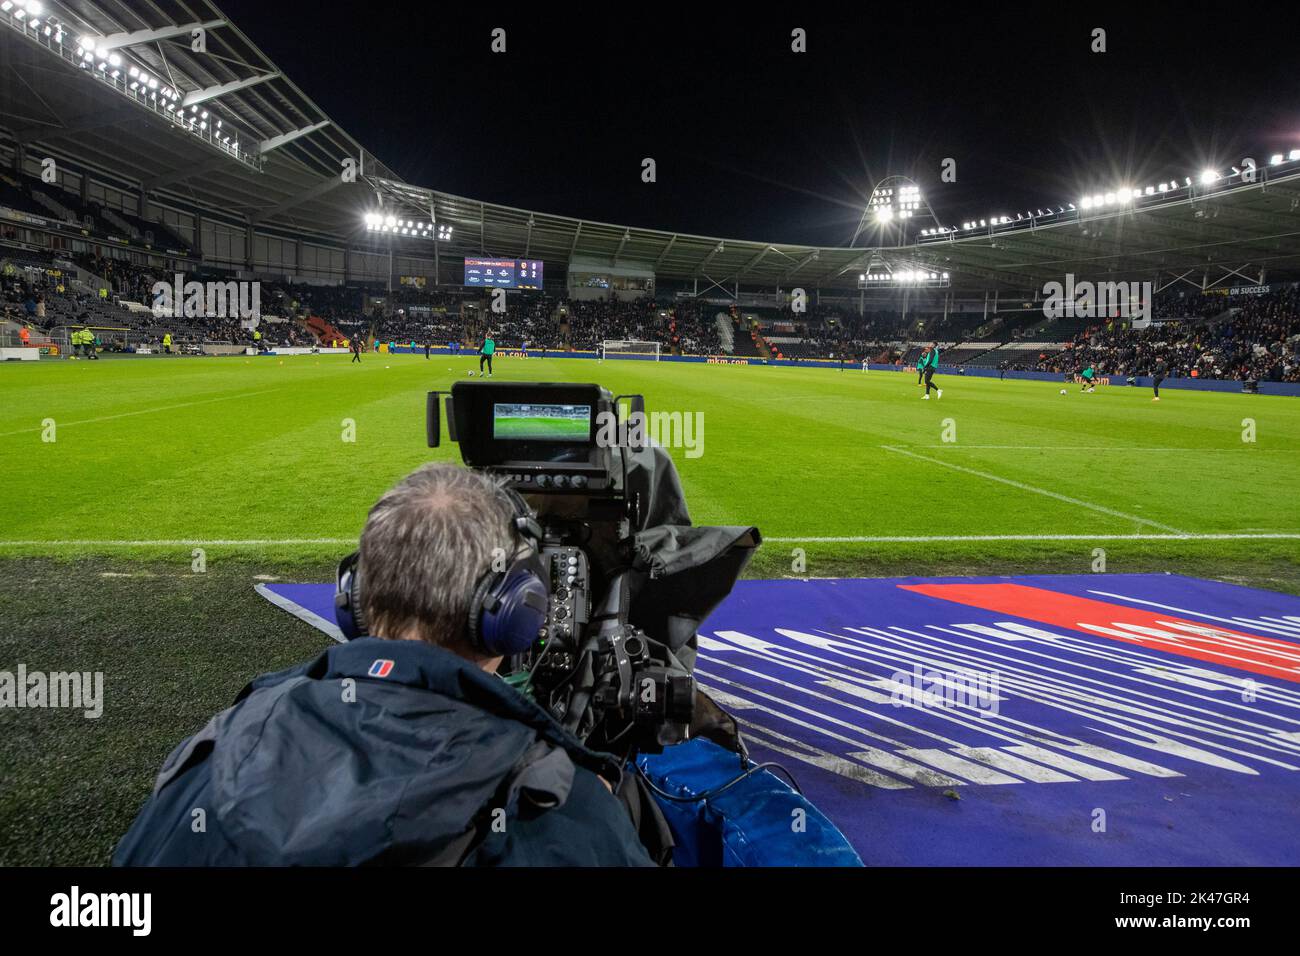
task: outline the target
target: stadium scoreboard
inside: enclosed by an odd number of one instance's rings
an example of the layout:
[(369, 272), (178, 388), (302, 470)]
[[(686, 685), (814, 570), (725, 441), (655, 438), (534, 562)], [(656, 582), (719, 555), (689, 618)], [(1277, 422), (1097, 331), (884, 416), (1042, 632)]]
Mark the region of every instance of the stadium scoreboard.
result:
[(464, 257), (464, 286), (469, 287), (488, 287), (539, 290), (543, 287), (544, 268), (542, 260), (520, 259), (496, 259)]

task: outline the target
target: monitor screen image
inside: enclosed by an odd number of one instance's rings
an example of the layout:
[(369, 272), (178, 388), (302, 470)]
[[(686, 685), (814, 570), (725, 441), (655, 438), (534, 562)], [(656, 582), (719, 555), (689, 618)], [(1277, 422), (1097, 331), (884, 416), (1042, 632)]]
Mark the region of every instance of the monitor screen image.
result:
[(493, 413), (493, 437), (497, 439), (516, 440), (579, 442), (586, 441), (590, 433), (591, 421), (591, 405), (495, 403)]

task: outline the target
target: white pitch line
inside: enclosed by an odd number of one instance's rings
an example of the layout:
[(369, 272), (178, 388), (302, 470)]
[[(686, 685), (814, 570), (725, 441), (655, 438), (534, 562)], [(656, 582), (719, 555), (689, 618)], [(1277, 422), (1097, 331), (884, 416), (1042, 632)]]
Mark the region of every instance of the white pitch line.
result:
[(1007, 485), (1025, 491), (1037, 494), (1107, 515), (1155, 527), (1167, 532), (1179, 535), (1187, 534), (1178, 529), (1152, 520), (1129, 514), (1079, 499), (986, 472), (950, 463), (934, 457), (923, 455), (894, 446), (882, 445), (882, 449), (915, 458), (942, 467)]
[[(765, 536), (763, 541), (774, 544), (825, 543), (937, 543), (1013, 541), (1019, 542), (1094, 541), (1171, 541), (1300, 540), (1300, 533), (1215, 533), (1139, 534), (977, 535), (884, 536), (811, 536), (805, 537)], [(281, 539), (150, 539), (128, 540), (118, 539), (0, 540), (0, 548), (35, 547), (61, 548), (74, 547), (257, 547), (325, 545), (332, 546), (356, 546), (357, 538), (285, 538)]]
[(1264, 452), (1285, 453), (1300, 453), (1300, 449), (1282, 448), (1262, 449), (1244, 445), (1236, 447), (1220, 448), (1167, 447), (1161, 446), (1124, 446), (1116, 445), (1096, 446), (1022, 445), (972, 444), (954, 442), (950, 443), (914, 446), (919, 448), (962, 450), (970, 449), (989, 450), (1026, 450), (1064, 452), (1085, 451), (1130, 452), (1180, 452), (1197, 453), (1236, 452), (1244, 449), (1253, 454)]
[[(82, 420), (67, 422), (55, 422), (56, 427), (60, 428), (108, 421), (122, 418), (155, 413), (199, 405), (230, 400), (264, 394), (281, 389), (283, 385), (268, 389), (238, 393), (207, 399), (121, 413)], [(42, 425), (0, 433), (0, 438), (44, 430)]]
[(1223, 540), (1300, 540), (1300, 533), (1214, 533), (1204, 534), (1179, 532), (1163, 534), (1025, 534), (989, 535), (884, 536), (866, 536), (782, 537), (764, 536), (762, 541), (770, 543), (928, 543), (1021, 541), (1026, 542), (1046, 541), (1200, 541)]
[(165, 539), (143, 540), (102, 539), (58, 540), (0, 540), (0, 548), (9, 547), (195, 547), (222, 546), (290, 546), (319, 545), (356, 545), (358, 538), (287, 538), (283, 539)]

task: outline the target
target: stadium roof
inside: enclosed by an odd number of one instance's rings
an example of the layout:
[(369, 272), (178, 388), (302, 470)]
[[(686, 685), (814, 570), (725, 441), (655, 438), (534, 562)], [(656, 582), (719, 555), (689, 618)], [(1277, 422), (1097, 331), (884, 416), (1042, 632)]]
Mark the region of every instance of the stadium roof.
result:
[[(862, 272), (925, 270), (950, 274), (952, 286), (1027, 292), (1070, 273), (1081, 279), (1152, 279), (1163, 285), (1180, 276), (1198, 285), (1300, 269), (1300, 162), (1261, 170), (1258, 183), (1225, 182), (1204, 190), (1194, 188), (1117, 208), (951, 233), (941, 238), (867, 248), (824, 247), (701, 236), (605, 223), (469, 199), (406, 183), (334, 122), (211, 2), (168, 0), (47, 0), (37, 30), (15, 18), (16, 7), (0, 16), (0, 55), (21, 82), (0, 84), (0, 121), (29, 153), (42, 148), (128, 179), (150, 193), (187, 200), (247, 226), (364, 244), (394, 242), (402, 255), (433, 256), (432, 239), (366, 234), (364, 216), (379, 209), (399, 215), (429, 217), (453, 230), (438, 254), (532, 257), (558, 263), (585, 256), (653, 269), (659, 277), (699, 281), (701, 291), (719, 286), (857, 288)], [(146, 72), (173, 95), (171, 110), (159, 107), (146, 87), (132, 92), (130, 66)], [(348, 157), (360, 161), (357, 182), (345, 182), (341, 172)], [(191, 31), (204, 29), (206, 53), (191, 50)], [(96, 43), (89, 60), (76, 51), (83, 38)], [(196, 127), (203, 110), (211, 112), (206, 131)]]
[[(30, 28), (32, 18), (16, 19), (17, 7), (0, 16), (0, 55), (21, 82), (0, 84), (0, 121), (9, 128), (10, 139), (29, 150), (41, 146), (132, 180), (150, 193), (171, 193), (253, 225), (264, 223), (345, 237), (365, 200), (353, 195), (353, 207), (339, 201), (343, 159), (363, 159), (362, 146), (335, 123), (211, 2), (166, 0), (44, 0), (38, 29)], [(181, 111), (196, 117), (210, 111), (204, 133), (175, 120)], [(131, 90), (135, 70), (146, 70), (157, 88)], [(98, 53), (82, 66), (81, 40), (94, 40)], [(192, 51), (192, 30), (202, 27), (206, 52)], [(372, 157), (364, 156), (366, 171), (392, 175)], [(165, 110), (156, 95), (168, 87), (178, 94)]]
[(1237, 183), (1111, 210), (949, 234), (946, 238), (905, 245), (840, 248), (725, 239), (609, 224), (491, 204), (393, 181), (371, 180), (389, 208), (432, 211), (437, 223), (452, 225), (457, 249), (565, 261), (577, 254), (653, 266), (657, 275), (726, 285), (736, 282), (764, 286), (858, 287), (860, 275), (868, 271), (909, 270), (950, 276), (952, 285), (1027, 291), (1070, 274), (1095, 281), (1136, 279), (1213, 285), (1233, 277), (1256, 282), (1261, 270), (1294, 272), (1300, 263), (1300, 172), (1299, 168), (1249, 184)]

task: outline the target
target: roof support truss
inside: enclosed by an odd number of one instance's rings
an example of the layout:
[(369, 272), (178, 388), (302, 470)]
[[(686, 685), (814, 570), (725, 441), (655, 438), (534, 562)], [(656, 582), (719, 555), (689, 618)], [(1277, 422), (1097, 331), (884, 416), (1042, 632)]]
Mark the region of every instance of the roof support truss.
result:
[(260, 142), (260, 153), (264, 154), (311, 133), (330, 125), (329, 121), (325, 120), (301, 128), (277, 135)]
[(182, 105), (186, 107), (199, 104), (215, 98), (245, 89), (266, 81), (278, 78), (281, 74), (277, 72), (271, 72), (188, 92), (183, 98)]
[(96, 41), (96, 48), (117, 49), (169, 39), (180, 36), (189, 36), (197, 29), (209, 30), (227, 26), (226, 20), (214, 20), (210, 21), (167, 26), (155, 29), (113, 34)]

